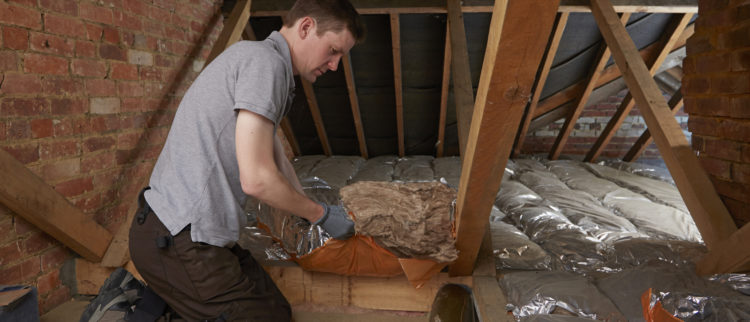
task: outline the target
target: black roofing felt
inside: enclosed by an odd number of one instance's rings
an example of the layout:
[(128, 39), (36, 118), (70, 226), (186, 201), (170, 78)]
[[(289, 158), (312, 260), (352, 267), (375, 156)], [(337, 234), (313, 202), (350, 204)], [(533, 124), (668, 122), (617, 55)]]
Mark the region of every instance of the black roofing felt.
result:
[[(407, 155), (436, 154), (446, 23), (446, 14), (400, 14), (400, 23), (405, 149)], [(369, 156), (398, 154), (393, 63), (391, 40), (390, 19), (388, 15), (362, 15), (368, 31), (366, 40), (352, 49), (351, 58), (354, 77)], [(588, 13), (571, 13), (542, 94), (542, 99), (587, 77), (600, 49), (602, 39), (592, 15)], [(356, 155), (360, 153), (342, 65), (336, 72), (331, 71), (318, 78), (314, 86), (316, 96), (333, 154), (342, 155)], [(465, 13), (464, 18), (472, 83), (477, 90), (491, 17), (491, 13)], [(297, 81), (296, 96), (293, 109), (288, 116), (302, 153), (306, 155), (323, 153), (301, 84)], [(656, 14), (638, 13), (630, 17), (627, 28), (637, 47), (641, 49), (658, 40), (669, 21), (671, 14)], [(459, 153), (453, 95), (450, 95), (446, 120), (445, 149), (447, 155)], [(253, 17), (250, 21), (258, 39), (264, 39), (271, 31), (281, 28), (280, 17)]]

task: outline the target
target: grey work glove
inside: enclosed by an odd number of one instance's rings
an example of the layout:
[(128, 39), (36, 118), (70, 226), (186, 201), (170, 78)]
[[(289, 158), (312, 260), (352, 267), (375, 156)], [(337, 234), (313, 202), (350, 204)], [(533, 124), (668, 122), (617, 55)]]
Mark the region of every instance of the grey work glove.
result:
[(343, 240), (352, 237), (355, 233), (354, 223), (349, 217), (343, 207), (335, 205), (329, 205), (322, 203), (319, 204), (324, 208), (324, 215), (317, 221), (313, 224), (319, 225), (333, 237), (333, 238)]

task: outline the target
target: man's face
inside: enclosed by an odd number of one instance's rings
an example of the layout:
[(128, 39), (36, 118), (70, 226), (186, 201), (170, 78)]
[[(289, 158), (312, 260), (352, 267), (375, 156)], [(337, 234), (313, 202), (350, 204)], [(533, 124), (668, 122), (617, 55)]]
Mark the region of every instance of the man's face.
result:
[(303, 41), (302, 51), (299, 54), (300, 63), (298, 67), (299, 75), (309, 82), (315, 82), (318, 76), (322, 75), (329, 70), (337, 70), (339, 62), (343, 55), (347, 54), (356, 42), (348, 30), (344, 29), (338, 32), (328, 31), (319, 37), (317, 33), (317, 28), (313, 26)]

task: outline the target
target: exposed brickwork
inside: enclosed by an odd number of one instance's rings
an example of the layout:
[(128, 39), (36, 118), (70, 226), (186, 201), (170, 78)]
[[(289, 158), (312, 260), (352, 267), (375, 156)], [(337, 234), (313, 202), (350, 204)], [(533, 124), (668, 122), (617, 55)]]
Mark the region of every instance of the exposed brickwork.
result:
[(695, 34), (687, 43), (687, 56), (684, 61), (685, 69), (683, 84), (691, 84), (684, 87), (685, 107), (690, 115), (689, 128), (693, 133), (693, 148), (700, 156), (700, 160), (737, 224), (741, 225), (750, 221), (750, 147), (750, 64), (750, 4), (745, 0), (699, 0), (699, 15), (696, 22)]
[[(580, 116), (566, 144), (563, 149), (562, 154), (583, 156), (587, 154), (600, 135), (626, 95), (628, 90), (624, 90), (602, 102), (585, 107)], [(601, 158), (622, 158), (646, 129), (646, 125), (636, 105), (625, 119), (615, 135), (601, 153)], [(565, 120), (560, 120), (532, 133), (527, 137), (522, 150), (526, 153), (549, 153)], [(661, 158), (656, 145), (652, 143), (639, 158), (648, 159)], [(686, 114), (681, 111), (675, 117), (687, 134), (688, 120)], [(665, 99), (669, 100), (669, 95), (665, 95)]]
[[(219, 10), (222, 0), (121, 0), (103, 1), (81, 0), (18, 0), (0, 2), (0, 146), (94, 220), (113, 232), (134, 209), (137, 192), (145, 182), (165, 139), (179, 100), (198, 72), (193, 66), (202, 66), (223, 25)], [(0, 284), (30, 284), (39, 288), (39, 305), (42, 313), (70, 299), (72, 291), (60, 283), (60, 268), (72, 255), (71, 251), (0, 204)]]

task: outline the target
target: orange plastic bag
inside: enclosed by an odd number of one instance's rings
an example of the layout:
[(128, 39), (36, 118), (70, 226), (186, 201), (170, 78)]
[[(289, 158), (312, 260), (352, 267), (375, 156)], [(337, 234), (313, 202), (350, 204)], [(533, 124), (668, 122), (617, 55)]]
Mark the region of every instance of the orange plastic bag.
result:
[(651, 307), (651, 299), (653, 291), (651, 287), (642, 294), (641, 299), (642, 306), (644, 318), (649, 322), (682, 322), (683, 320), (673, 316), (665, 310), (662, 306), (661, 302), (657, 301), (653, 307)]

